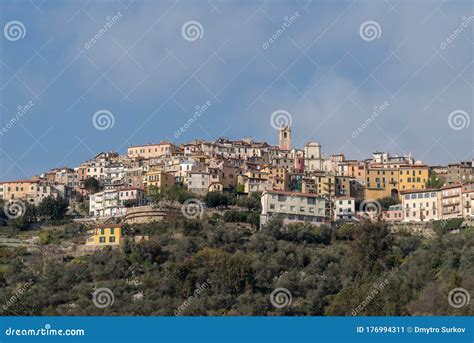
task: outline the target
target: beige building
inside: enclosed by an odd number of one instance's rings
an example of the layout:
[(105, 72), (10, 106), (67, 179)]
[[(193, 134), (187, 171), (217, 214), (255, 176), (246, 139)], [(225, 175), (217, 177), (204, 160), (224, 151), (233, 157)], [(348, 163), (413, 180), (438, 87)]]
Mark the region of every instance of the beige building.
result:
[(466, 218), (474, 218), (474, 184), (468, 184), (462, 186), (462, 201), (463, 217)]
[(38, 180), (18, 180), (16, 181), (6, 182), (0, 183), (0, 192), (4, 201), (7, 201), (17, 199), (28, 202), (31, 204), (38, 205), (45, 198), (49, 196), (58, 197), (59, 195), (68, 196), (67, 187), (63, 185), (56, 186), (61, 190), (56, 189), (54, 186), (42, 183)]
[(458, 184), (458, 185), (447, 186), (440, 189), (440, 193), (441, 213), (442, 219), (446, 219), (462, 217), (463, 213), (462, 202), (462, 186)]
[(208, 193), (210, 184), (211, 184), (210, 179), (210, 174), (207, 172), (189, 172), (188, 175), (188, 190), (193, 193), (199, 195), (205, 195)]
[(146, 174), (146, 189), (148, 193), (156, 189), (160, 193), (173, 186), (174, 184), (174, 178), (173, 174), (162, 171), (164, 170), (151, 168)]
[(165, 155), (170, 155), (175, 153), (180, 149), (173, 144), (169, 142), (161, 142), (156, 144), (149, 144), (133, 146), (128, 147), (127, 152), (128, 157), (134, 158), (135, 157), (153, 158), (158, 157)]
[(404, 222), (418, 222), (438, 220), (442, 219), (442, 214), (440, 210), (440, 192), (435, 189), (425, 189), (421, 190), (416, 190), (402, 191), (401, 194), (402, 199), (403, 219)]
[(260, 226), (264, 226), (272, 216), (282, 216), (284, 224), (299, 222), (309, 222), (315, 225), (320, 225), (328, 221), (327, 212), (327, 205), (325, 199), (313, 194), (307, 194), (291, 192), (273, 191), (267, 191), (262, 194), (261, 200), (262, 206), (262, 210), (260, 218)]

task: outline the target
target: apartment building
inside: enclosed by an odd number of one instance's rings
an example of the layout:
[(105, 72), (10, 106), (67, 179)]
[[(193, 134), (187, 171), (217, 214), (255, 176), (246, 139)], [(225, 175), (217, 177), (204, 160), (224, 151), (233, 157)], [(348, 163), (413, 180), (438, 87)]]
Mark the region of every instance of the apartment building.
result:
[(45, 198), (49, 196), (58, 197), (58, 196), (67, 197), (70, 195), (70, 190), (68, 187), (61, 185), (56, 186), (41, 182), (38, 180), (15, 180), (17, 181), (4, 182), (0, 184), (0, 192), (4, 201), (19, 199), (28, 202), (37, 206)]
[(403, 222), (418, 222), (438, 220), (442, 219), (443, 214), (440, 208), (440, 192), (435, 189), (426, 189), (422, 190), (410, 190), (401, 192), (403, 213), (404, 217)]
[(272, 183), (272, 188), (275, 190), (284, 191), (288, 191), (289, 189), (290, 178), (290, 174), (286, 168), (282, 167), (276, 167), (270, 165), (262, 169), (262, 172), (266, 173), (269, 181)]
[(119, 191), (114, 189), (109, 189), (101, 192), (95, 193), (90, 195), (89, 202), (89, 215), (93, 217), (97, 217), (102, 218), (107, 217), (120, 216), (126, 213), (126, 208), (120, 205), (119, 200)]
[(176, 153), (180, 149), (172, 143), (165, 141), (155, 144), (149, 144), (133, 146), (128, 147), (127, 152), (128, 157), (133, 158), (135, 157), (152, 158), (160, 157), (166, 155), (171, 155)]
[(205, 195), (208, 193), (209, 187), (211, 183), (210, 178), (210, 173), (206, 172), (189, 172), (188, 175), (188, 191), (198, 195)]
[(355, 199), (349, 196), (341, 196), (343, 197), (338, 197), (333, 200), (333, 219), (337, 221), (350, 221), (354, 219), (355, 213)]
[(399, 204), (395, 205), (389, 206), (389, 209), (381, 212), (382, 216), (382, 220), (393, 223), (400, 222), (404, 221), (403, 220), (403, 209), (401, 204)]
[(472, 161), (464, 161), (460, 163), (449, 164), (447, 169), (447, 184), (459, 184), (470, 183), (474, 182), (474, 167)]
[(173, 186), (174, 186), (174, 178), (173, 174), (165, 172), (163, 170), (156, 168), (151, 168), (146, 174), (146, 188), (147, 192), (150, 192), (156, 190), (160, 193)]
[(470, 183), (472, 184), (463, 185), (462, 188), (462, 201), (463, 217), (466, 218), (474, 218), (474, 183)]
[(262, 206), (262, 210), (260, 218), (260, 225), (263, 226), (274, 216), (280, 216), (283, 220), (284, 224), (299, 222), (309, 222), (315, 225), (320, 225), (324, 223), (329, 219), (327, 216), (327, 202), (325, 199), (313, 194), (307, 194), (291, 192), (275, 191), (265, 191), (262, 195), (261, 200)]
[(146, 204), (145, 190), (138, 188), (122, 188), (119, 192), (119, 206), (123, 206), (127, 207), (127, 205), (136, 206), (142, 206)]
[(462, 202), (462, 186), (459, 184), (457, 185), (446, 186), (440, 189), (440, 195), (441, 215), (442, 219), (446, 219), (462, 217), (463, 213)]

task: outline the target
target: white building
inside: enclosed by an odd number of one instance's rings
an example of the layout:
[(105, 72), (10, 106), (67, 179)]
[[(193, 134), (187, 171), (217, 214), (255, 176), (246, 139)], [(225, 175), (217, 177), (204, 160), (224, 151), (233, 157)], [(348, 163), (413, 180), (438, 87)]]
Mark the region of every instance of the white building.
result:
[(146, 204), (146, 199), (145, 192), (143, 189), (135, 188), (122, 188), (119, 192), (119, 202), (118, 202), (120, 206), (125, 206), (128, 202), (133, 204), (133, 206), (142, 206)]
[(335, 199), (334, 200), (334, 220), (344, 220), (349, 221), (353, 219), (355, 215), (355, 199), (351, 197), (347, 196), (342, 196), (344, 197), (339, 197)]
[(299, 222), (309, 222), (316, 225), (320, 225), (327, 221), (326, 212), (326, 200), (316, 195), (290, 192), (276, 191), (267, 191), (262, 194), (261, 200), (262, 206), (262, 210), (260, 218), (260, 226), (265, 225), (272, 216), (282, 216), (284, 224)]
[(424, 189), (422, 190), (412, 190), (401, 192), (402, 199), (403, 219), (404, 222), (416, 222), (438, 220), (442, 219), (442, 215), (440, 209), (440, 192), (435, 189)]
[(210, 183), (210, 174), (207, 172), (189, 172), (188, 175), (188, 190), (193, 193), (199, 195), (205, 195), (207, 194)]
[(119, 200), (119, 191), (114, 189), (110, 189), (90, 195), (89, 212), (90, 216), (101, 218), (107, 217), (120, 216), (126, 213), (126, 208), (120, 205)]

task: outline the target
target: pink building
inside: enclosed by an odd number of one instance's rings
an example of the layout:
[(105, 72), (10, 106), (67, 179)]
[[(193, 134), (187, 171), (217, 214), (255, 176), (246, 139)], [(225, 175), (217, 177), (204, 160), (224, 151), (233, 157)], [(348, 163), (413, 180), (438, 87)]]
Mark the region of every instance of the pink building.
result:
[(122, 188), (119, 192), (119, 205), (123, 207), (126, 202), (128, 203), (132, 203), (134, 207), (135, 206), (142, 206), (146, 204), (146, 202), (145, 193), (143, 189), (137, 188)]
[(384, 221), (391, 222), (402, 222), (403, 220), (403, 213), (401, 205), (392, 205), (394, 206), (390, 206), (388, 210), (384, 211), (382, 211), (382, 218)]

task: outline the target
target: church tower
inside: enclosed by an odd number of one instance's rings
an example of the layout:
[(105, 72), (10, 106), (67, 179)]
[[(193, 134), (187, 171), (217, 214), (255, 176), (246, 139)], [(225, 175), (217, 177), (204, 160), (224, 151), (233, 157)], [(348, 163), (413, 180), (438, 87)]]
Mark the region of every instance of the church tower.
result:
[(291, 130), (290, 126), (280, 126), (279, 133), (279, 148), (282, 150), (291, 150)]

